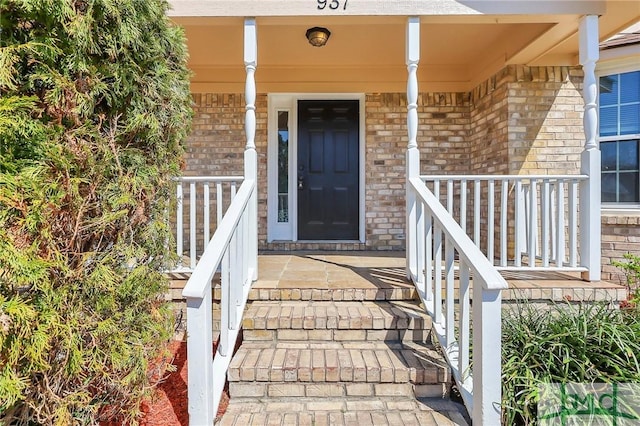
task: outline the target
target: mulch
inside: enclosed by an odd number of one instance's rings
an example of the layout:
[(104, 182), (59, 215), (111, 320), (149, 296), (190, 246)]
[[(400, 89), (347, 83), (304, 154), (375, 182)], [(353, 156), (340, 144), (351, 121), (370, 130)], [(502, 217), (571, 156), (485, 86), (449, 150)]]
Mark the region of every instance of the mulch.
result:
[[(169, 372), (157, 387), (154, 397), (151, 401), (143, 403), (142, 409), (144, 415), (140, 422), (141, 426), (188, 426), (187, 367), (187, 347), (186, 342), (178, 341), (171, 341), (169, 348), (173, 357), (173, 362), (171, 362), (175, 367), (175, 371)], [(225, 392), (222, 397), (217, 416), (220, 418), (226, 409), (229, 399), (228, 394)]]

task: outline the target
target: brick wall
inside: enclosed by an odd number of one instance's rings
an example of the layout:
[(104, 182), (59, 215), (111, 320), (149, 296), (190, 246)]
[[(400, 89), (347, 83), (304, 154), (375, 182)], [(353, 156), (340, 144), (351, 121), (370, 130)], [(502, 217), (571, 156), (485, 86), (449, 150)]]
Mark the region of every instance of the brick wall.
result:
[(636, 255), (640, 255), (640, 214), (620, 214), (612, 212), (608, 213), (604, 212), (602, 216), (602, 279), (622, 284), (625, 282), (624, 276), (619, 268), (611, 265), (611, 262), (617, 260), (622, 262), (624, 253), (631, 253)]
[(470, 150), (470, 171), (486, 174), (497, 173), (522, 174), (555, 174), (576, 173), (579, 169), (579, 156), (584, 143), (582, 123), (583, 100), (581, 96), (582, 74), (581, 69), (569, 67), (530, 67), (513, 65), (505, 68), (476, 87), (471, 93)]
[[(191, 135), (187, 138), (184, 159), (184, 176), (197, 176), (210, 175), (214, 176), (243, 175), (244, 171), (243, 158), (246, 139), (244, 128), (245, 106), (244, 96), (240, 94), (207, 94), (193, 94), (194, 115)], [(255, 140), (258, 155), (259, 195), (258, 213), (259, 221), (259, 237), (261, 241), (266, 239), (267, 205), (266, 201), (267, 175), (267, 95), (259, 94), (256, 101), (256, 112), (257, 128)], [(188, 194), (185, 187), (185, 218), (189, 209)], [(216, 218), (212, 215), (210, 222), (212, 231), (216, 226)], [(215, 210), (215, 198), (212, 191), (211, 204)], [(198, 241), (198, 253), (203, 245), (201, 237)], [(225, 195), (225, 205), (227, 202), (227, 195)], [(197, 235), (201, 235), (200, 228)], [(201, 210), (199, 205), (198, 214)]]
[[(366, 247), (373, 249), (404, 249), (405, 224), (405, 153), (407, 142), (406, 115), (406, 95), (401, 93), (367, 94), (365, 107), (367, 115), (366, 120)], [(455, 93), (422, 93), (418, 100), (418, 114), (419, 118), (418, 141), (421, 152), (421, 169), (423, 173), (461, 173), (465, 171), (469, 160), (468, 142), (469, 99), (467, 95)]]
[(509, 171), (513, 174), (569, 174), (578, 173), (580, 165), (580, 157), (584, 144), (584, 136), (582, 120), (583, 102), (581, 93), (582, 87), (582, 71), (576, 68), (562, 67), (540, 67), (534, 68), (519, 66), (512, 66), (511, 80), (508, 84), (509, 144)]

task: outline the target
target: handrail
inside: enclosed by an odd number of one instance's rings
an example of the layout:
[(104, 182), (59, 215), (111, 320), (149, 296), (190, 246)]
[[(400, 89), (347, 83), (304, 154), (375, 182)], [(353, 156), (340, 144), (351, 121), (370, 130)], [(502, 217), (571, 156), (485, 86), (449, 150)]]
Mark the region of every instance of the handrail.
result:
[[(408, 219), (407, 238), (408, 274), (413, 281), (426, 310), (433, 320), (433, 330), (439, 341), (465, 404), (474, 422), (478, 424), (500, 425), (501, 410), (501, 291), (509, 287), (498, 271), (419, 177), (408, 178), (407, 187), (407, 213)], [(457, 251), (459, 277), (458, 306), (456, 310), (454, 276)], [(473, 296), (473, 309), (471, 309), (471, 292)], [(473, 330), (473, 344), (471, 344), (471, 330)], [(458, 327), (454, 327), (457, 319)]]
[[(191, 425), (213, 424), (223, 392), (227, 373), (239, 332), (245, 305), (252, 282), (256, 279), (257, 265), (257, 187), (255, 179), (245, 179), (236, 194), (213, 236), (207, 245), (200, 260), (196, 265), (182, 293), (187, 303), (187, 351), (189, 363), (188, 376), (189, 421)], [(221, 266), (220, 282), (221, 286), (220, 309), (220, 336), (216, 354), (213, 354), (213, 346), (212, 279)]]
[(415, 178), (410, 179), (412, 187), (423, 201), (429, 208), (438, 224), (449, 236), (460, 257), (469, 265), (476, 275), (483, 276), (483, 287), (486, 289), (507, 289), (509, 285), (494, 266), (473, 242), (427, 187), (423, 183), (421, 179)]
[(176, 181), (189, 182), (224, 182), (241, 181), (245, 178), (242, 176), (181, 176), (172, 178), (172, 180)]
[(584, 180), (589, 179), (587, 175), (578, 174), (556, 175), (512, 175), (514, 174), (506, 175), (487, 175), (479, 174), (477, 175), (421, 175), (420, 178), (422, 181), (439, 180), (446, 180), (450, 179), (455, 180), (459, 180), (463, 179), (468, 180), (473, 180), (477, 179), (484, 180), (502, 180), (507, 179), (511, 180), (518, 179), (535, 179), (539, 180), (546, 179), (563, 179), (567, 180), (569, 179)]

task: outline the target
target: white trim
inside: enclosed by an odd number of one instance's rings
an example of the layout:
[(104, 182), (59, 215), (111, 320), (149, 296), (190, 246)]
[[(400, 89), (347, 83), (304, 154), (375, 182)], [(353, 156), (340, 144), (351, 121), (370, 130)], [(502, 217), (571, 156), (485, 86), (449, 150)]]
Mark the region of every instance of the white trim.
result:
[[(361, 93), (269, 93), (268, 98), (268, 114), (267, 199), (267, 242), (280, 241), (298, 241), (297, 232), (297, 169), (295, 165), (297, 161), (297, 118), (298, 114), (297, 105), (297, 100), (359, 100), (359, 238), (356, 242), (365, 243), (365, 195), (366, 191), (365, 172), (366, 149), (365, 94)], [(286, 229), (277, 222), (277, 111), (290, 111), (289, 118), (289, 222)], [(327, 242), (338, 242), (333, 240), (327, 240)]]
[(606, 13), (606, 2), (602, 0), (564, 0), (551, 2), (525, 1), (477, 1), (439, 0), (422, 1), (408, 0), (392, 0), (347, 1), (340, 0), (334, 3), (337, 7), (318, 9), (318, 3), (305, 0), (291, 0), (287, 1), (263, 0), (170, 0), (169, 16), (176, 17), (257, 16), (311, 16), (321, 18), (347, 16), (396, 16), (419, 15), (432, 16), (455, 15), (471, 16), (496, 15), (525, 15), (529, 14), (542, 15), (602, 15)]
[(292, 141), (294, 138), (293, 111), (288, 103), (281, 107), (279, 102), (275, 100), (269, 109), (268, 126), (268, 170), (268, 182), (267, 186), (268, 190), (268, 241), (281, 240), (290, 240), (293, 238), (292, 229), (292, 224), (293, 216), (291, 212), (295, 190), (294, 183), (290, 178), (288, 184), (288, 206), (289, 210), (288, 215), (289, 221), (285, 223), (278, 222), (278, 141), (278, 112), (288, 112), (289, 150), (288, 175), (292, 176)]
[[(640, 45), (633, 45), (637, 52), (636, 56), (626, 57), (623, 59), (609, 59), (614, 58), (615, 51), (619, 51), (620, 47), (600, 52), (603, 58), (607, 57), (610, 61), (603, 63), (598, 63), (596, 74), (598, 81), (598, 115), (600, 111), (600, 78), (606, 76), (626, 73), (640, 71), (640, 66), (639, 62), (640, 54)], [(629, 214), (637, 215), (640, 211), (640, 204), (636, 203), (608, 202), (601, 202), (601, 210), (602, 214), (613, 215), (622, 215)], [(600, 132), (600, 120), (598, 120), (598, 148), (601, 142), (605, 142), (631, 140), (636, 140), (640, 139), (640, 134), (610, 135), (612, 136), (599, 136)], [(608, 55), (609, 51), (612, 54)], [(618, 128), (620, 123), (618, 122)]]
[(620, 204), (612, 203), (603, 203), (601, 208), (602, 216), (640, 216), (640, 204), (630, 204), (618, 203)]
[(625, 135), (621, 135), (603, 136), (599, 137), (599, 141), (602, 142), (613, 142), (631, 140), (639, 140), (640, 138), (640, 134), (623, 134)]
[(597, 74), (598, 76), (635, 71), (640, 69), (639, 61), (640, 55), (640, 44), (635, 44), (602, 50), (600, 53), (601, 58), (597, 66)]

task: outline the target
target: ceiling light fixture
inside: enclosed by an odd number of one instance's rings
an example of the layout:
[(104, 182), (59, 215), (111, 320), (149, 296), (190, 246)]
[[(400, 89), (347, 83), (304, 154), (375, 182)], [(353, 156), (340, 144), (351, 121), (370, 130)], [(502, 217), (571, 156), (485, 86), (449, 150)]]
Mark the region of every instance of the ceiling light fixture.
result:
[(314, 27), (306, 30), (306, 37), (311, 45), (315, 47), (320, 47), (324, 46), (327, 42), (331, 34), (327, 28), (321, 27)]

